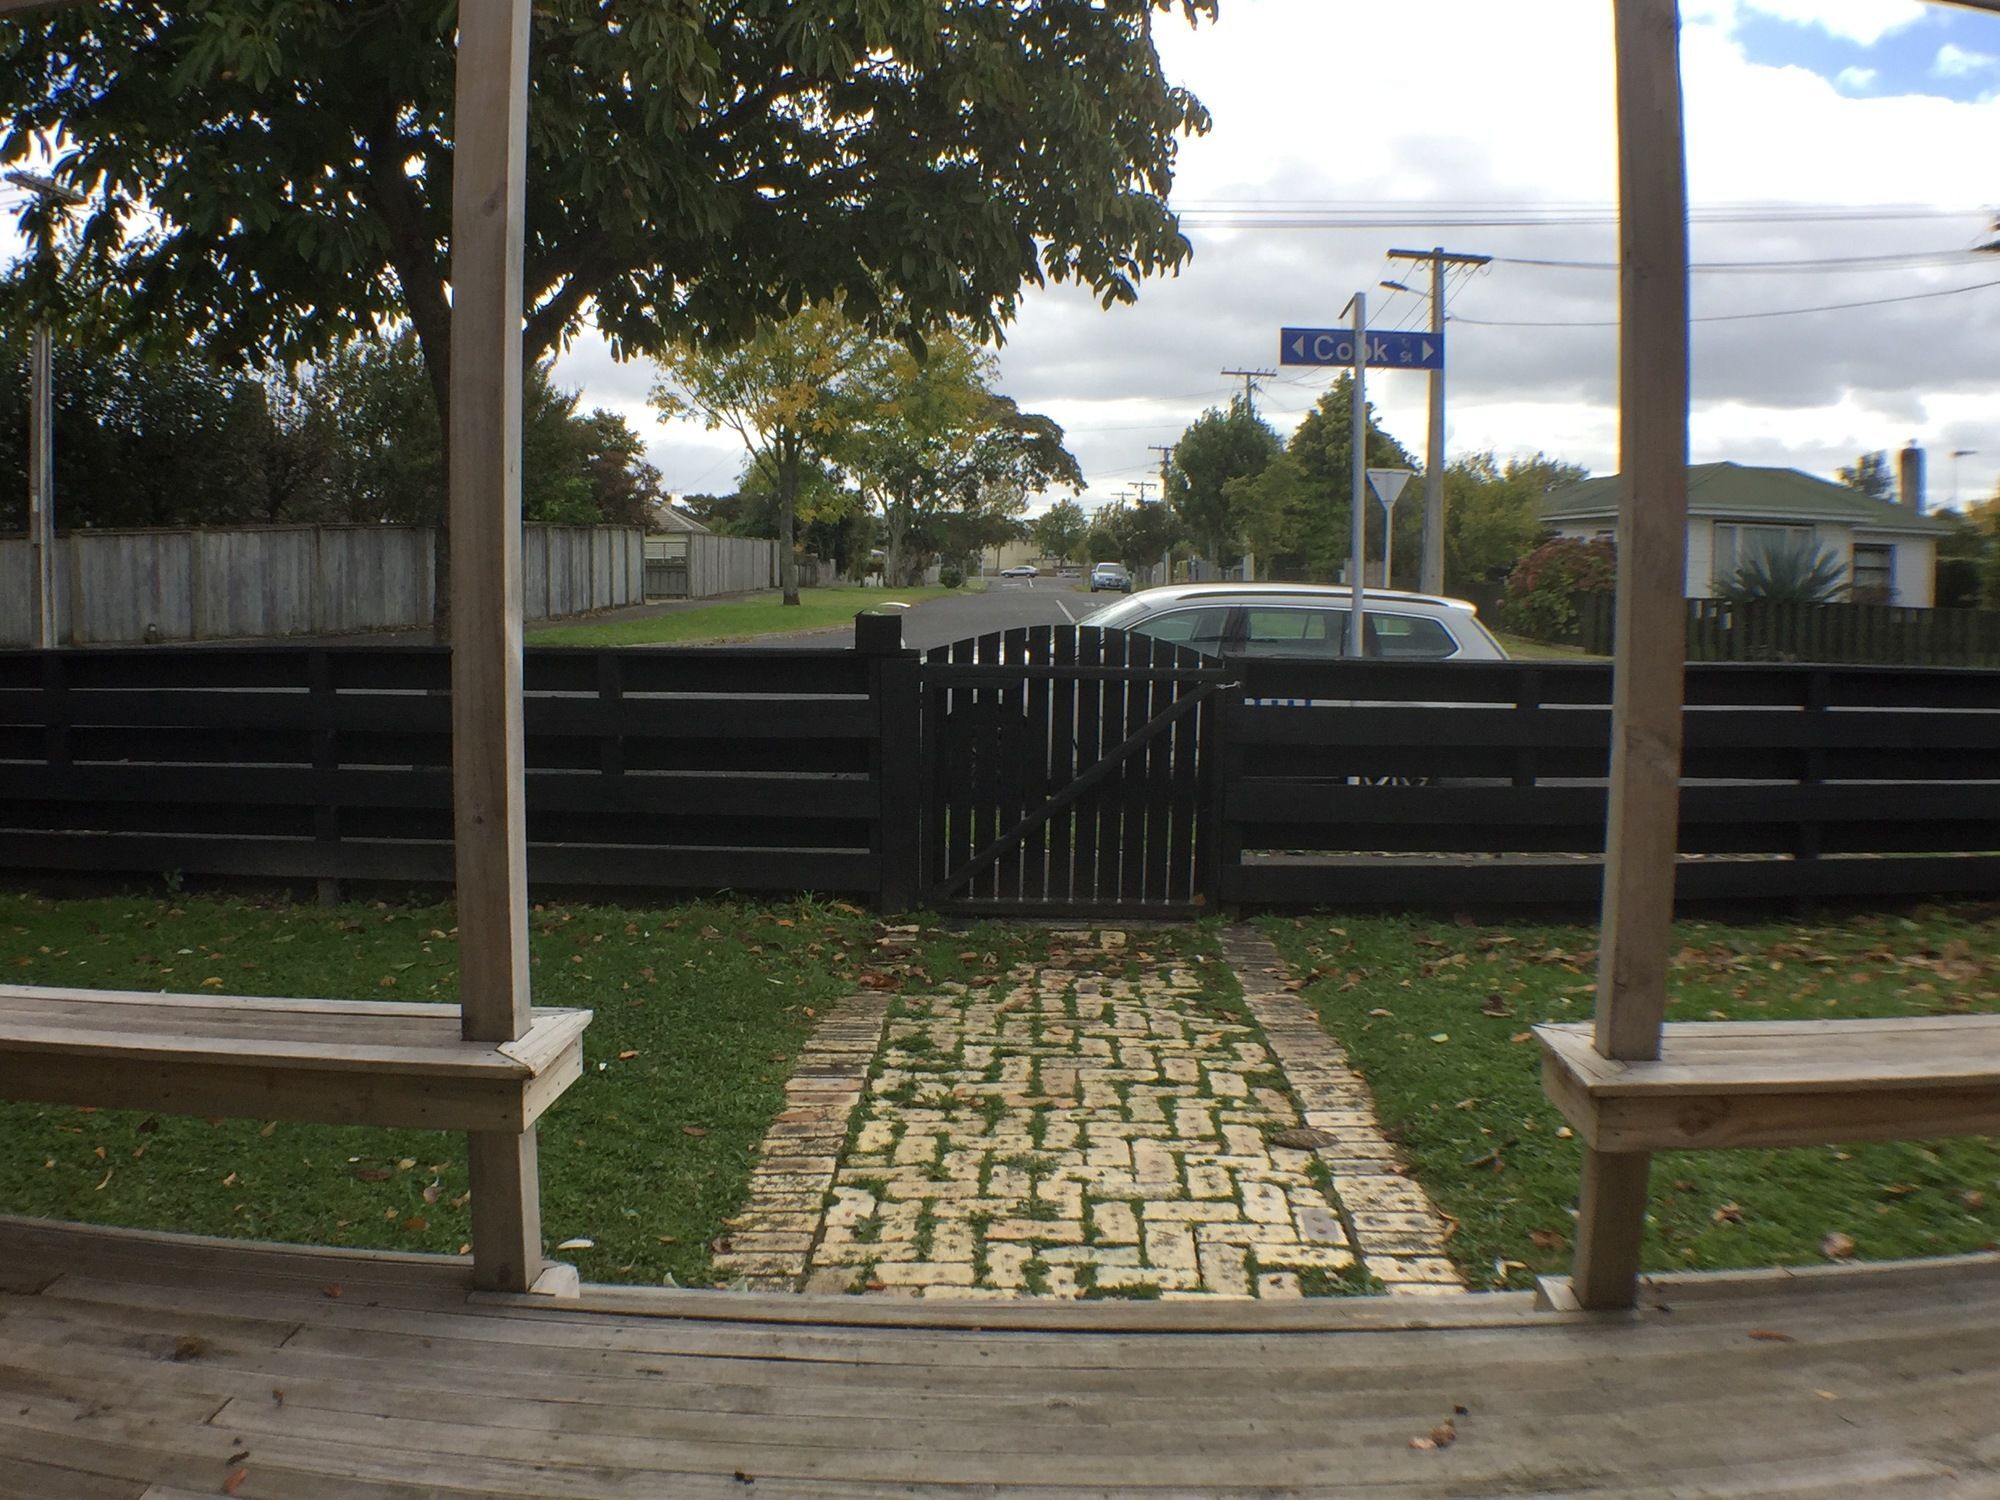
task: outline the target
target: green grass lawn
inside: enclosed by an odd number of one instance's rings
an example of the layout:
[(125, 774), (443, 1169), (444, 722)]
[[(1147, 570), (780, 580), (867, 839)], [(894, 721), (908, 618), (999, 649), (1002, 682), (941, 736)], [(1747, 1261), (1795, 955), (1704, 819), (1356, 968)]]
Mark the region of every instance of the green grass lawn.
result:
[[(1028, 937), (996, 930), (931, 938), (892, 965), (876, 948), (877, 924), (853, 906), (802, 901), (768, 906), (709, 903), (648, 911), (595, 907), (536, 908), (531, 945), (538, 1003), (592, 1007), (584, 1076), (542, 1119), (543, 1212), (548, 1245), (583, 1237), (594, 1246), (561, 1252), (590, 1280), (708, 1284), (712, 1242), (742, 1200), (754, 1149), (780, 1105), (792, 1061), (823, 1006), (855, 989), (858, 974), (915, 964), (940, 981), (966, 974), (961, 949), (1009, 958)], [(452, 1252), (466, 1244), (469, 1223), (463, 1137), (440, 1133), (177, 1117), (0, 1102), (0, 1211), (127, 1226), (306, 1243)], [(352, 905), (332, 910), (231, 900), (127, 898), (59, 902), (0, 893), (0, 971), (17, 983), (193, 992), (438, 1000), (455, 999), (455, 942), (449, 906)]]
[(777, 593), (663, 613), (649, 618), (603, 623), (553, 627), (529, 632), (527, 642), (533, 645), (604, 646), (713, 643), (747, 640), (760, 636), (850, 625), (856, 613), (890, 602), (919, 603), (960, 591), (936, 587), (907, 589), (839, 588), (802, 590), (799, 606), (786, 607)]
[[(1382, 1120), (1435, 1202), (1459, 1224), (1448, 1247), (1476, 1286), (1524, 1286), (1535, 1274), (1568, 1270), (1581, 1151), (1539, 1089), (1539, 1049), (1527, 1032), (1536, 1021), (1589, 1019), (1594, 1003), (1596, 929), (1573, 926), (1477, 927), (1415, 919), (1272, 918), (1262, 924), (1306, 983), (1302, 993), (1372, 1085)], [(1817, 1262), (1828, 1235), (1846, 1235), (1861, 1259), (1930, 1256), (1994, 1248), (2000, 1237), (2000, 1141), (1971, 1139), (1829, 1148), (1664, 1154), (1655, 1159), (1645, 1261), (1649, 1269), (1703, 1269)], [(1866, 1017), (2000, 1011), (2000, 906), (1795, 925), (1679, 924), (1670, 1018), (1683, 1020)]]

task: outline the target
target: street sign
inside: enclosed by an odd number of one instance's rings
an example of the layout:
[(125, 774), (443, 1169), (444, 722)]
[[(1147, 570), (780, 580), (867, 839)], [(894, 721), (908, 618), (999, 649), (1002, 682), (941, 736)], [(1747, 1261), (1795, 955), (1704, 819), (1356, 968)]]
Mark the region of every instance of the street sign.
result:
[[(1444, 367), (1444, 336), (1424, 331), (1371, 331), (1366, 334), (1367, 367), (1438, 371)], [(1280, 365), (1352, 366), (1354, 362), (1355, 334), (1349, 329), (1285, 328), (1281, 330)]]
[(1405, 468), (1369, 468), (1367, 472), (1368, 482), (1379, 501), (1387, 509), (1392, 509), (1408, 482), (1413, 476), (1413, 471)]

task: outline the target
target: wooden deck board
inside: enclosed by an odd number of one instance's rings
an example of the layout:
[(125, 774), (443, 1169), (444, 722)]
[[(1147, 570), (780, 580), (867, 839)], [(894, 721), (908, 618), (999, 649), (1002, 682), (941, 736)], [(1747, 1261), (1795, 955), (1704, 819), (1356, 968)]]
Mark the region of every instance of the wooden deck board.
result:
[[(1999, 1494), (2000, 1257), (1868, 1273), (1652, 1281), (1640, 1312), (1608, 1318), (1536, 1313), (1519, 1297), (1311, 1303), (1274, 1322), (1265, 1308), (1036, 1307), (1050, 1327), (954, 1328), (966, 1307), (899, 1306), (900, 1325), (869, 1325), (851, 1299), (790, 1298), (791, 1321), (774, 1321), (761, 1298), (702, 1300), (698, 1317), (659, 1311), (690, 1299), (592, 1288), (590, 1305), (468, 1297), (464, 1262), (203, 1243), (0, 1219), (0, 1263), (17, 1271), (0, 1298), (0, 1492), (148, 1500), (217, 1493), (237, 1453), (248, 1500), (759, 1495), (836, 1500), (865, 1495), (1136, 1497), (1270, 1494), (1867, 1495)], [(1407, 1446), (1462, 1405), (1456, 1445), (1431, 1454)], [(1752, 1328), (1787, 1332), (1792, 1342), (1750, 1339)]]

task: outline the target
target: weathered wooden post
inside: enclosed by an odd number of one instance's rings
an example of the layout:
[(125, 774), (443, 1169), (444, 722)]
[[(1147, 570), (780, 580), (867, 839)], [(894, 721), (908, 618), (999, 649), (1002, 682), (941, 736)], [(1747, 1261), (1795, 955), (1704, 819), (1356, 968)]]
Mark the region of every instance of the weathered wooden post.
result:
[[(1685, 644), (1686, 465), (1689, 382), (1685, 155), (1677, 0), (1615, 0), (1621, 213), (1621, 485), (1611, 778), (1594, 1044), (1604, 1057), (1626, 1060), (1657, 1059), (1664, 1015), (1676, 862)], [(1586, 1309), (1624, 1308), (1635, 1303), (1651, 1154), (1585, 1151), (1574, 1275), (1574, 1295)]]
[[(453, 313), (450, 364), (450, 515), (455, 869), (463, 1033), (468, 1039), (505, 1042), (525, 1034), (531, 1019), (525, 855), (522, 690), (521, 449), (522, 298), (529, 0), (466, 0), (459, 9), (451, 246)], [(526, 1291), (543, 1271), (536, 1132), (474, 1133), (468, 1136), (475, 1285), (485, 1290)]]

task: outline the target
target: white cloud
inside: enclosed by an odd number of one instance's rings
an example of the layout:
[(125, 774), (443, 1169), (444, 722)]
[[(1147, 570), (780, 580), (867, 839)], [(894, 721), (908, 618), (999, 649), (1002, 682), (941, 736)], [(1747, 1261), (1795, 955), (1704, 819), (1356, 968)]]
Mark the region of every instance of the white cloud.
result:
[(1840, 38), (1871, 47), (1887, 35), (1921, 20), (1929, 8), (1920, 0), (1736, 0), (1740, 10), (1760, 13), (1795, 24), (1815, 25)]
[(1835, 80), (1838, 85), (1851, 92), (1861, 92), (1873, 85), (1879, 75), (1878, 69), (1855, 66), (1849, 66), (1841, 70), (1836, 76)]
[(2000, 65), (2000, 57), (1959, 47), (1953, 43), (1946, 43), (1940, 47), (1931, 69), (1936, 76), (1947, 78), (1964, 77), (1993, 69)]

